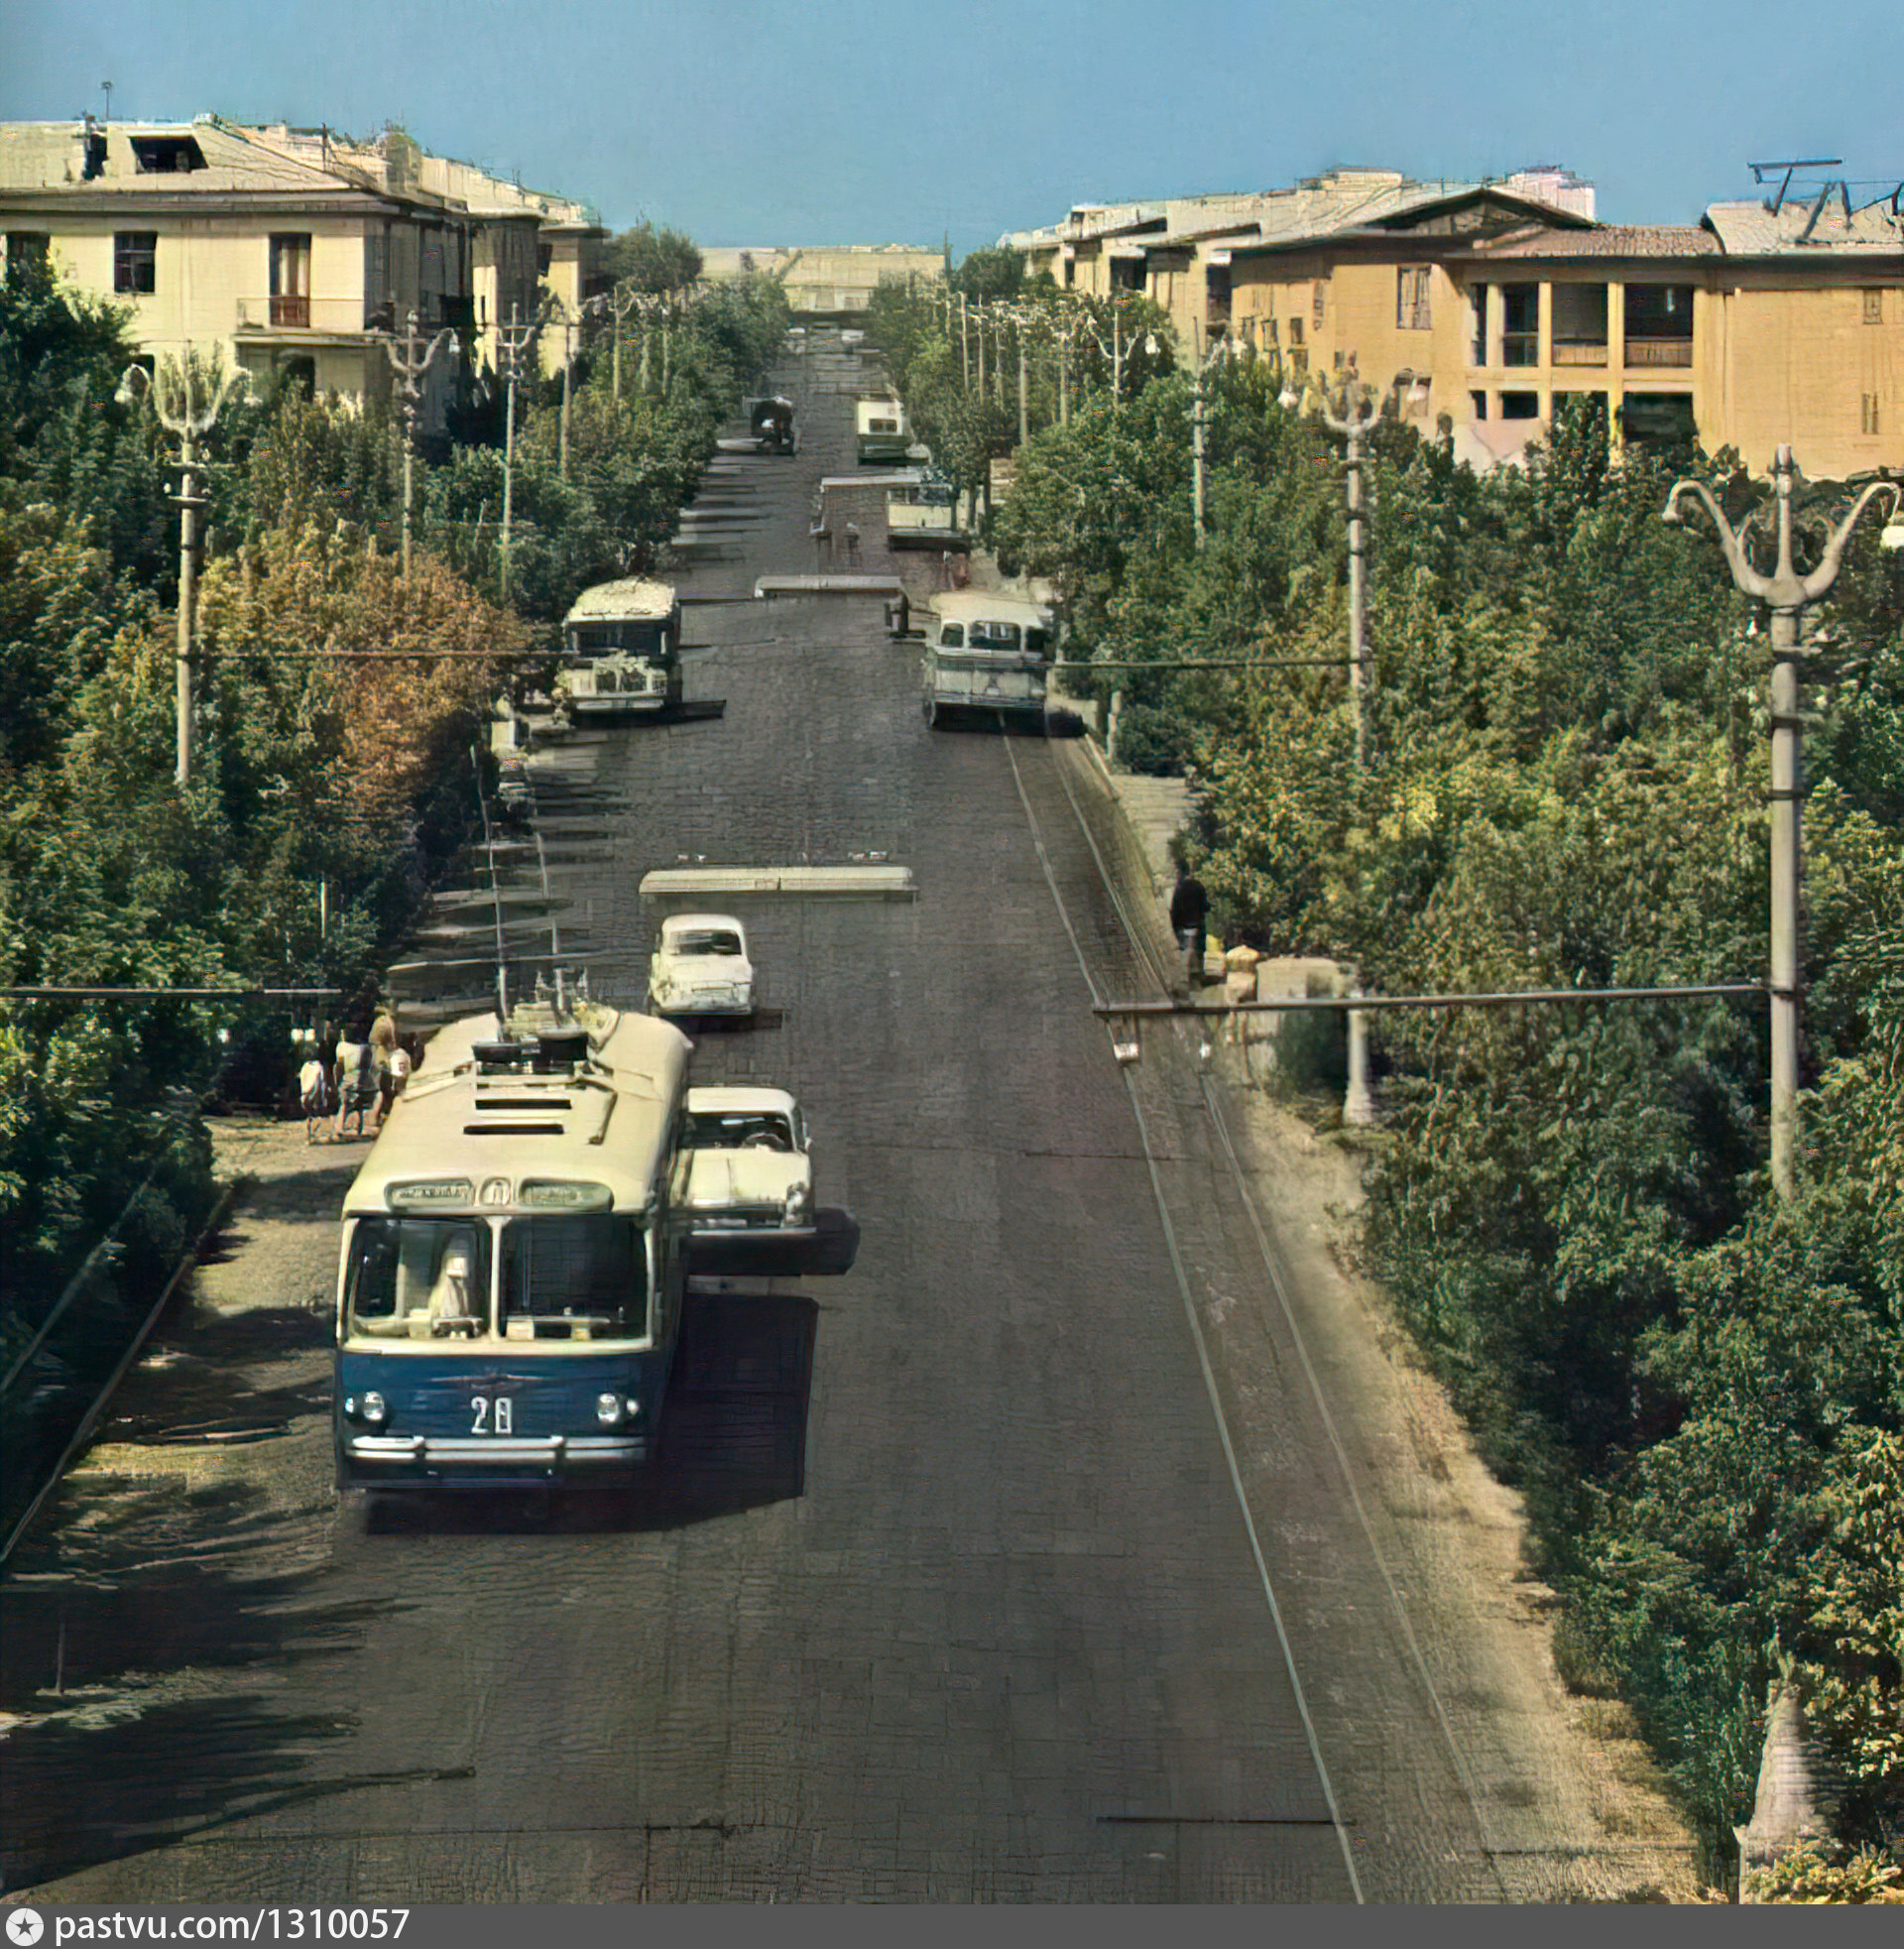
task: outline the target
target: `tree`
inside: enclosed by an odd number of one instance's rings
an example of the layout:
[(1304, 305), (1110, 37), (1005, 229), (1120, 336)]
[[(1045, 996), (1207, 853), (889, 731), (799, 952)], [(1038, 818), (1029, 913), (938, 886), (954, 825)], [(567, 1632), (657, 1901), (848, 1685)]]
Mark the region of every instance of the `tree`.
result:
[(698, 249), (687, 235), (645, 218), (639, 225), (612, 238), (603, 250), (603, 269), (613, 283), (627, 283), (638, 291), (659, 294), (673, 293), (699, 281), (704, 263)]

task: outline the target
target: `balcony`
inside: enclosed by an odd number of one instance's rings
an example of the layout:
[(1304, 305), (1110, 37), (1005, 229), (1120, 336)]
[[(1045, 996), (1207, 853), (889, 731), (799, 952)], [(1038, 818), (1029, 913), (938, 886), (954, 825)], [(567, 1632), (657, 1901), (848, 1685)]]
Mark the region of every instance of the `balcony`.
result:
[(1557, 367), (1605, 367), (1608, 361), (1608, 344), (1605, 338), (1556, 338), (1552, 342), (1552, 364)]
[(1624, 362), (1628, 368), (1646, 367), (1689, 368), (1693, 363), (1693, 346), (1690, 336), (1660, 337), (1640, 337), (1628, 336), (1625, 341)]
[(265, 298), (240, 298), (236, 304), (235, 329), (239, 334), (259, 335), (315, 333), (333, 336), (358, 335), (375, 328), (365, 299), (275, 295)]

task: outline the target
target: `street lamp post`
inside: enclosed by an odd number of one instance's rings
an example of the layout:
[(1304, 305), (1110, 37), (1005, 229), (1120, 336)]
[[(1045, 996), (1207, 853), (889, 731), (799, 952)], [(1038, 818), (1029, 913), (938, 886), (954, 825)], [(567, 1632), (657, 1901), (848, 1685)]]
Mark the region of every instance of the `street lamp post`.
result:
[(188, 348), (182, 360), (164, 359), (154, 375), (141, 366), (128, 367), (117, 393), (122, 403), (148, 397), (162, 426), (179, 440), (180, 491), (172, 499), (180, 511), (180, 556), (176, 668), (176, 779), (180, 788), (189, 783), (194, 739), (194, 658), (197, 587), (198, 512), (208, 504), (198, 493), (198, 440), (211, 429), (227, 400), (248, 384), (249, 375), (241, 368), (225, 374), (216, 359), (203, 367)]
[[(612, 353), (612, 395), (615, 406), (619, 408), (622, 398), (622, 342), (627, 321), (641, 306), (644, 295), (623, 281), (609, 292), (587, 302), (589, 308), (609, 314), (615, 320)], [(646, 381), (646, 367), (644, 367), (644, 385)]]
[[(1366, 570), (1366, 536), (1363, 509), (1364, 440), (1380, 413), (1371, 389), (1359, 385), (1352, 361), (1344, 386), (1341, 415), (1330, 412), (1325, 395), (1317, 404), (1318, 417), (1329, 429), (1345, 439), (1348, 540), (1350, 673), (1354, 713), (1355, 763), (1358, 779), (1366, 775), (1368, 756)], [(1369, 1077), (1367, 1014), (1354, 1008), (1348, 1014), (1348, 1073), (1343, 1112), (1345, 1125), (1368, 1126), (1379, 1120)], [(1281, 397), (1287, 408), (1299, 404), (1299, 397), (1291, 387)], [(1362, 997), (1360, 972), (1355, 975), (1354, 997)]]
[(522, 357), (538, 329), (537, 321), (519, 322), (519, 307), (512, 304), (510, 324), (498, 327), (499, 348), (506, 368), (506, 420), (504, 499), (501, 533), (501, 591), (504, 601), (508, 599), (513, 503), (513, 467), (516, 395)]
[(1195, 547), (1201, 550), (1205, 543), (1206, 379), (1211, 368), (1232, 354), (1232, 339), (1225, 333), (1206, 349), (1198, 364), (1193, 383), (1192, 454), (1193, 462), (1193, 522)]
[(1324, 426), (1347, 441), (1345, 454), (1349, 551), (1348, 576), (1351, 677), (1355, 706), (1356, 766), (1360, 773), (1367, 765), (1366, 632), (1366, 537), (1363, 509), (1364, 440), (1379, 415), (1372, 391), (1358, 388), (1352, 370), (1343, 395), (1343, 415), (1331, 414), (1325, 401), (1318, 412)]
[(1768, 606), (1772, 660), (1770, 966), (1771, 1055), (1771, 1176), (1775, 1196), (1789, 1202), (1796, 1190), (1801, 984), (1800, 915), (1802, 762), (1799, 660), (1806, 652), (1798, 637), (1803, 608), (1823, 598), (1834, 585), (1850, 533), (1866, 506), (1881, 493), (1889, 496), (1894, 518), (1904, 497), (1894, 482), (1870, 482), (1829, 534), (1817, 566), (1803, 577), (1795, 571), (1792, 549), (1793, 497), (1798, 471), (1789, 444), (1779, 445), (1772, 468), (1776, 499), (1777, 567), (1768, 575), (1753, 568), (1745, 552), (1753, 519), (1749, 516), (1734, 530), (1710, 489), (1702, 482), (1681, 479), (1671, 490), (1661, 520), (1683, 526), (1680, 497), (1690, 494), (1708, 510), (1736, 588)]
[(415, 436), (421, 406), (425, 375), (436, 354), (447, 342), (452, 360), (460, 355), (460, 345), (452, 329), (438, 332), (423, 345), (415, 308), (409, 312), (403, 339), (386, 338), (385, 350), (398, 379), (404, 425), (404, 471), (402, 525), (402, 569), (407, 580), (411, 573)]
[(550, 293), (543, 308), (541, 322), (558, 324), (563, 334), (562, 369), (562, 392), (558, 425), (558, 476), (565, 483), (568, 477), (568, 454), (574, 332), (577, 323), (559, 294)]

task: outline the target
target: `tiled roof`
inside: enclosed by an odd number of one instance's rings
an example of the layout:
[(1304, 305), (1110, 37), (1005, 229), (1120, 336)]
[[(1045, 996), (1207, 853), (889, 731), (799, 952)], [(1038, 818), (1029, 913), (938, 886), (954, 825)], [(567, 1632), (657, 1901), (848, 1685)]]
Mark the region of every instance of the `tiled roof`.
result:
[(1847, 219), (1842, 198), (1832, 198), (1812, 222), (1815, 201), (1787, 200), (1775, 214), (1765, 201), (1715, 203), (1708, 208), (1704, 222), (1718, 237), (1725, 252), (1730, 256), (1799, 255), (1829, 250), (1848, 254), (1894, 254), (1904, 251), (1904, 226), (1884, 202), (1856, 210)]
[[(339, 178), (277, 152), (264, 149), (209, 121), (193, 123), (114, 124), (103, 131), (106, 153), (103, 172), (90, 181), (82, 180), (83, 127), (77, 122), (0, 124), (0, 188), (163, 196), (241, 191), (338, 192), (348, 187)], [(132, 145), (134, 138), (191, 138), (198, 147), (206, 167), (186, 173), (142, 172)]]
[(1704, 228), (1689, 226), (1630, 226), (1608, 225), (1589, 230), (1530, 228), (1488, 240), (1477, 240), (1472, 247), (1476, 255), (1488, 258), (1677, 258), (1722, 254), (1723, 247), (1718, 237)]

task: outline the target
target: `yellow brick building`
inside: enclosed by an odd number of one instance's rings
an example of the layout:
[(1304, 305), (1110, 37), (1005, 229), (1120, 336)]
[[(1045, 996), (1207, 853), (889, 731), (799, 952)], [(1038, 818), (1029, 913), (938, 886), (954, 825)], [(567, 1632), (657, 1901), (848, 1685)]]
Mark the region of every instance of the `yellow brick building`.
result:
[[(77, 123), (0, 123), (0, 233), (8, 262), (40, 258), (76, 287), (127, 307), (137, 349), (148, 356), (213, 351), (262, 377), (289, 369), (317, 389), (356, 399), (386, 394), (391, 382), (385, 335), (415, 312), (424, 332), (455, 327), (466, 359), (496, 365), (495, 325), (512, 313), (534, 317), (550, 287), (578, 304), (587, 292), (603, 232), (580, 205), (507, 184), (471, 166), (429, 156), (395, 130), (374, 144), (351, 144), (324, 130), (242, 126), (208, 115), (187, 123), (101, 124), (89, 115)], [(442, 429), (451, 362), (438, 357), (428, 372), (421, 424), (426, 433)]]
[(1715, 204), (1698, 226), (1608, 226), (1594, 220), (1591, 188), (1555, 170), (1485, 183), (1418, 183), (1387, 171), (1338, 171), (1286, 190), (1247, 197), (1074, 208), (1063, 224), (1006, 239), (1061, 285), (1084, 292), (1141, 291), (1165, 308), (1191, 356), (1225, 333), (1276, 350), (1293, 368), (1321, 374), (1351, 365), (1427, 430), (1445, 423), (1461, 456), (1482, 467), (1512, 459), (1549, 425), (1556, 401), (1580, 392), (1602, 396), (1627, 438), (1695, 431), (1709, 451), (1731, 445), (1756, 470), (1787, 440), (1813, 477), (1841, 477), (1904, 461), (1904, 224), (1886, 203), (1853, 209), (1844, 195)]

